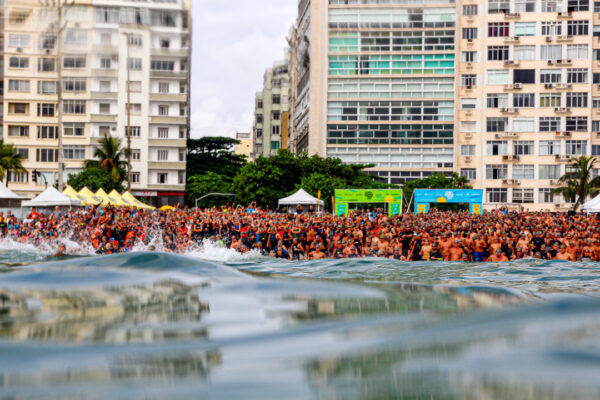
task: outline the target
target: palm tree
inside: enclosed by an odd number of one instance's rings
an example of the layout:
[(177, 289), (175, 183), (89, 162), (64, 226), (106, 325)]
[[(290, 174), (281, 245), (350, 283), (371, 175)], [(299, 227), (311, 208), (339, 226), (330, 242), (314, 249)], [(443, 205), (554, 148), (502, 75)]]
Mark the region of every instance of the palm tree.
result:
[(600, 177), (592, 178), (592, 172), (597, 160), (595, 157), (581, 156), (577, 158), (572, 158), (567, 166), (567, 172), (558, 181), (567, 185), (553, 190), (552, 193), (561, 194), (567, 199), (576, 199), (573, 209), (575, 210), (586, 201), (587, 198), (596, 194), (600, 191)]
[(114, 189), (116, 183), (120, 183), (124, 180), (122, 174), (126, 173), (127, 163), (127, 158), (129, 154), (129, 150), (126, 148), (121, 148), (121, 140), (105, 134), (104, 137), (100, 140), (99, 147), (95, 148), (94, 153), (95, 160), (86, 160), (85, 164), (85, 168), (100, 168), (104, 170), (109, 174), (110, 190)]
[(23, 158), (22, 154), (18, 153), (15, 148), (13, 144), (4, 144), (3, 140), (0, 139), (0, 172), (5, 179), (8, 186), (8, 176), (10, 172), (27, 172), (22, 163), (23, 162)]

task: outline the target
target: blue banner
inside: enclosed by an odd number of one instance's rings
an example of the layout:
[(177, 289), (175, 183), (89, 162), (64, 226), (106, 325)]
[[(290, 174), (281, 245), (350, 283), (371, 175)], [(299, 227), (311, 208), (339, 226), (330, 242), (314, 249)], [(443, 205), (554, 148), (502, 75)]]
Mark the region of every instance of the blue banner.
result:
[(470, 211), (474, 214), (482, 214), (483, 210), (483, 190), (457, 189), (416, 189), (414, 192), (415, 211), (420, 214), (429, 212), (429, 203), (466, 203), (470, 204)]

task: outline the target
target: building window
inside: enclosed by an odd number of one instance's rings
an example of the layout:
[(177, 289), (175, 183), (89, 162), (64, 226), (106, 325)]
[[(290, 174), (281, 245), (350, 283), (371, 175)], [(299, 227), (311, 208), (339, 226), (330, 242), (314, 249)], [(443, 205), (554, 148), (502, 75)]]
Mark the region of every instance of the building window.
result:
[(55, 111), (56, 105), (51, 103), (38, 103), (37, 106), (37, 115), (43, 117), (52, 117), (55, 115)]
[(466, 75), (461, 75), (461, 86), (465, 87), (470, 88), (477, 85), (477, 79), (476, 81), (477, 76), (473, 74), (470, 74)]
[(258, 99), (256, 104), (256, 108), (258, 109), (262, 109), (263, 107), (263, 103), (262, 99)]
[(534, 179), (535, 177), (535, 169), (534, 165), (513, 165), (512, 170), (512, 178), (516, 180)]
[(271, 141), (271, 150), (279, 150), (280, 148), (280, 142), (278, 141)]
[(29, 58), (25, 57), (10, 57), (9, 60), (9, 67), (12, 68), (25, 69), (29, 68)]
[(588, 121), (587, 117), (567, 117), (566, 120), (566, 130), (569, 131), (587, 132), (588, 130)]
[(169, 105), (159, 105), (158, 108), (158, 115), (161, 116), (168, 116), (169, 114)]
[(278, 125), (272, 125), (271, 130), (271, 134), (274, 135), (280, 135), (280, 128), (282, 128)]
[(132, 172), (130, 175), (130, 179), (131, 183), (137, 184), (140, 183), (140, 173), (138, 172)]
[(23, 160), (28, 160), (29, 158), (29, 149), (27, 148), (15, 148), (15, 150), (16, 154), (20, 155)]
[(513, 203), (519, 203), (517, 204), (526, 203), (533, 203), (534, 201), (534, 189), (515, 189), (517, 188), (513, 189)]
[(542, 22), (541, 29), (541, 35), (544, 36), (557, 36), (562, 34), (562, 23), (560, 22), (553, 21), (551, 22)]
[(559, 11), (559, 7), (562, 6), (562, 2), (560, 3), (556, 0), (542, 0), (542, 4), (541, 11), (544, 12), (555, 12)]
[(126, 113), (128, 110), (132, 116), (133, 115), (139, 116), (141, 113), (141, 104), (139, 103), (131, 103), (128, 108), (128, 105), (126, 105)]
[(29, 112), (29, 104), (27, 103), (8, 103), (9, 113), (10, 114), (28, 114)]
[(487, 155), (490, 156), (498, 156), (507, 155), (508, 153), (508, 145), (506, 141), (487, 141), (486, 146)]
[(54, 48), (56, 41), (56, 36), (54, 35), (41, 35), (39, 39), (39, 48), (41, 49), (50, 50)]
[(561, 95), (558, 93), (544, 93), (540, 94), (540, 107), (561, 107)]
[(497, 165), (486, 165), (486, 179), (494, 180), (498, 180), (507, 179), (508, 177), (508, 169), (507, 165), (504, 165), (501, 164)]
[(461, 99), (460, 105), (461, 103), (461, 109), (476, 109), (477, 107), (477, 99), (471, 98), (473, 99), (467, 98), (463, 98), (465, 99)]
[(513, 107), (518, 108), (530, 108), (535, 107), (535, 94), (533, 93), (515, 93), (513, 96)]
[(135, 71), (141, 71), (142, 69), (142, 59), (140, 58), (129, 58), (129, 66), (130, 70)]
[(516, 155), (533, 155), (533, 150), (534, 142), (532, 141), (514, 141), (513, 144), (513, 154)]
[[(140, 126), (131, 126), (131, 137), (140, 137), (140, 134), (141, 130)], [(125, 126), (125, 135), (127, 138), (127, 126)]]
[(59, 150), (55, 149), (38, 148), (37, 150), (36, 148), (36, 161), (39, 162), (57, 162), (58, 160), (58, 151)]
[(531, 118), (527, 119), (514, 119), (513, 122), (513, 130), (516, 132), (534, 132), (535, 130), (535, 119)]
[(567, 107), (580, 108), (587, 107), (588, 105), (588, 93), (567, 93), (566, 102)]
[(463, 177), (467, 178), (469, 180), (475, 180), (476, 178), (476, 169), (472, 168), (464, 168), (460, 170), (460, 176)]
[(41, 72), (55, 72), (56, 66), (56, 60), (53, 58), (40, 58), (38, 61), (38, 71)]
[(561, 83), (561, 70), (540, 70), (540, 83)]
[(477, 28), (463, 28), (462, 31), (462, 38), (465, 39), (471, 39), (469, 40), (477, 39)]
[(152, 60), (151, 63), (151, 69), (154, 71), (174, 71), (175, 67), (175, 65), (174, 61), (156, 60)]
[(162, 138), (167, 139), (169, 135), (169, 128), (165, 127), (159, 127), (158, 130), (158, 138)]
[(534, 44), (529, 46), (514, 46), (513, 50), (514, 60), (525, 61), (530, 61), (536, 59), (536, 48)]
[(280, 112), (278, 111), (273, 111), (272, 114), (272, 120), (280, 120)]
[(502, 93), (503, 94), (496, 93), (492, 93), (494, 94), (488, 94), (487, 97), (487, 108), (508, 108), (509, 104), (508, 103), (508, 94)]
[(159, 94), (160, 93), (169, 93), (169, 82), (159, 82), (158, 87)]
[(589, 33), (589, 21), (567, 21), (567, 35), (569, 36), (584, 35), (588, 35)]
[(158, 150), (157, 153), (157, 157), (158, 161), (168, 161), (168, 150)]
[(567, 0), (567, 11), (573, 12), (582, 11), (589, 11), (589, 0)]
[(277, 105), (281, 103), (281, 100), (280, 95), (276, 94), (275, 94), (273, 95), (272, 96), (272, 104), (273, 104)]
[(567, 59), (589, 59), (589, 56), (588, 45), (582, 44), (578, 44), (576, 45), (567, 45)]
[(10, 79), (9, 82), (9, 91), (22, 92), (30, 92), (30, 81), (28, 80), (22, 80)]
[(38, 81), (38, 94), (47, 94), (45, 95), (52, 94), (56, 94), (56, 82), (54, 81)]
[(134, 93), (138, 93), (142, 91), (142, 82), (140, 81), (129, 81), (129, 88), (130, 92)]
[(86, 80), (84, 79), (68, 79), (68, 78), (63, 80), (63, 90), (66, 92), (85, 92), (87, 89)]
[(463, 5), (462, 10), (463, 16), (473, 16), (478, 15), (478, 6), (476, 5)]
[(99, 126), (98, 130), (99, 134), (100, 137), (107, 136), (111, 135), (110, 134), (110, 126)]
[(541, 203), (554, 203), (555, 201), (555, 196), (553, 193), (553, 189), (549, 188), (540, 188), (539, 191), (539, 196), (538, 201)]
[(490, 188), (486, 189), (487, 198), (487, 202), (490, 203), (507, 203), (507, 189), (497, 188)]
[(85, 146), (81, 145), (65, 145), (63, 148), (63, 158), (66, 160), (84, 160), (85, 158)]
[(560, 131), (561, 123), (560, 117), (540, 117), (539, 122), (539, 128), (541, 132), (556, 132)]
[(131, 152), (131, 157), (132, 161), (140, 161), (141, 159), (141, 151), (138, 149), (132, 149)]
[(508, 60), (509, 58), (509, 50), (508, 46), (489, 46), (488, 49), (488, 60), (493, 61), (504, 60)]
[(138, 35), (128, 35), (129, 39), (129, 45), (133, 47), (142, 47), (143, 41), (142, 36)]
[(513, 77), (513, 83), (532, 84), (536, 83), (535, 82), (535, 70), (514, 70)]
[(186, 160), (186, 150), (180, 150), (179, 153), (179, 162), (185, 162)]
[(28, 137), (29, 135), (29, 126), (14, 126), (10, 125), (9, 127), (8, 125), (8, 131), (9, 137)]
[(489, 0), (488, 3), (488, 13), (492, 14), (496, 14), (503, 13), (505, 14), (510, 12), (509, 0)]
[(473, 51), (467, 51), (461, 53), (461, 61), (464, 62), (468, 62), (472, 63), (473, 62), (477, 62), (477, 52)]
[(592, 145), (592, 156), (600, 156), (600, 145)]
[(475, 156), (476, 146), (474, 145), (462, 145), (460, 146), (461, 156)]
[(112, 65), (112, 61), (111, 57), (101, 57), (100, 60), (100, 68), (105, 69), (111, 69)]
[(64, 35), (63, 43), (66, 45), (72, 45), (79, 46), (87, 44), (88, 40), (88, 31), (81, 29), (67, 29)]
[(38, 126), (37, 129), (37, 138), (40, 139), (56, 139), (58, 136), (58, 127), (56, 126)]
[(489, 132), (506, 132), (507, 130), (508, 123), (508, 119), (506, 118), (487, 118), (486, 123), (486, 131)]
[(560, 166), (558, 165), (539, 165), (539, 179), (547, 180), (552, 179), (559, 179), (560, 177)]
[(8, 38), (8, 46), (11, 47), (17, 47), (19, 48), (28, 47), (30, 43), (30, 35), (24, 34), (10, 34)]
[(510, 24), (507, 22), (500, 22), (498, 23), (488, 23), (488, 36), (491, 37), (508, 37), (509, 35), (509, 28)]
[(540, 48), (540, 58), (543, 60), (557, 60), (562, 59), (562, 45), (541, 45)]
[(110, 111), (111, 107), (110, 103), (100, 103), (99, 106), (99, 113), (102, 114), (110, 114)]
[(587, 141), (581, 140), (567, 140), (566, 143), (566, 154), (569, 155), (586, 155), (587, 153)]
[(257, 139), (258, 138), (262, 138), (263, 134), (263, 130), (261, 128), (257, 128), (255, 131)]
[(7, 174), (7, 178), (8, 182), (13, 183), (27, 183), (29, 178), (29, 174), (26, 172), (20, 172), (8, 171)]
[(67, 114), (85, 114), (86, 112), (86, 101), (80, 100), (65, 100), (63, 103), (63, 112)]
[(540, 141), (539, 144), (539, 154), (540, 156), (551, 155), (556, 155), (560, 154), (561, 149), (561, 145), (560, 141)]
[(158, 173), (157, 176), (157, 183), (160, 184), (167, 184), (168, 182), (168, 174), (166, 173)]
[(185, 184), (185, 171), (178, 171), (178, 184), (182, 185)]
[(508, 84), (509, 82), (509, 71), (507, 70), (488, 70), (487, 73), (487, 83), (491, 85), (498, 84)]
[(516, 37), (527, 36), (535, 36), (536, 34), (536, 23), (534, 22), (515, 22), (514, 27), (514, 34)]
[(63, 67), (66, 69), (78, 69), (85, 68), (86, 66), (86, 57), (84, 56), (69, 56), (63, 58)]
[(75, 137), (83, 137), (85, 132), (85, 124), (81, 123), (64, 123), (63, 126), (63, 134), (64, 136)]

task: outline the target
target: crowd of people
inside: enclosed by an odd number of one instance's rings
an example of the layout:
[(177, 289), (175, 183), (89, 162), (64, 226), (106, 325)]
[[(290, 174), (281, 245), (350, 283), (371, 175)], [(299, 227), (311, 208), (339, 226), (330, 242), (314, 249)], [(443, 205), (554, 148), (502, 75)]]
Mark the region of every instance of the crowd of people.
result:
[(444, 212), (436, 211), (423, 215), (405, 214), (390, 218), (379, 209), (354, 212), (347, 216), (338, 217), (328, 214), (319, 214), (297, 208), (296, 214), (284, 214), (261, 210), (253, 206), (248, 208), (197, 209), (177, 208), (171, 211), (152, 211), (123, 208), (91, 208), (67, 210), (56, 209), (52, 212), (42, 213), (34, 209), (22, 220), (0, 213), (0, 233), (4, 238), (38, 246), (56, 244), (58, 256), (66, 254), (65, 240), (77, 243), (98, 254), (110, 254), (142, 249), (181, 253), (197, 248), (206, 240), (242, 253), (254, 252), (267, 256), (290, 260), (337, 258), (380, 257), (404, 261), (432, 261), (499, 262), (527, 258), (578, 261), (600, 261), (600, 220), (596, 215), (532, 212), (488, 212), (481, 216), (470, 215), (466, 212)]

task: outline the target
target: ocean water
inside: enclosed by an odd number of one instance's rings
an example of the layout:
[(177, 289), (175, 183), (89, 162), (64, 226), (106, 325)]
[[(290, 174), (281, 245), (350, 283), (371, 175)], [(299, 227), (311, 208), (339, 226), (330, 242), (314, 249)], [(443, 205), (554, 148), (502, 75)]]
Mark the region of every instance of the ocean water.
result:
[(66, 243), (78, 256), (54, 259), (52, 247), (40, 248), (5, 241), (0, 243), (0, 399), (461, 399), (600, 399), (600, 264), (529, 260), (507, 263), (408, 263), (379, 259), (290, 262), (262, 258), (254, 253), (243, 255), (208, 243), (184, 255), (144, 252), (98, 257), (75, 243)]

